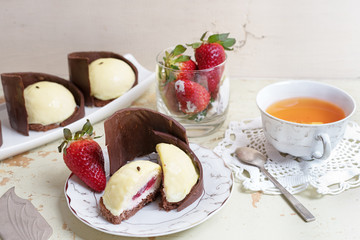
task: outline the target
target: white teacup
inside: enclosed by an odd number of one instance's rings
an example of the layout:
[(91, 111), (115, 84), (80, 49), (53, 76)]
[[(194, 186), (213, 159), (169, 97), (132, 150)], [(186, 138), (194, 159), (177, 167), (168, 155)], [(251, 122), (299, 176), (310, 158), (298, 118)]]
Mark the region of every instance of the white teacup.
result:
[[(271, 143), (278, 151), (300, 157), (305, 160), (318, 159), (324, 159), (328, 158), (332, 150), (342, 138), (344, 134), (348, 120), (355, 111), (356, 107), (354, 99), (348, 94), (339, 88), (326, 84), (314, 81), (300, 80), (291, 80), (268, 85), (258, 92), (256, 101), (261, 114), (263, 128), (267, 141)], [(286, 121), (275, 117), (266, 112), (266, 109), (272, 104), (281, 100), (296, 97), (304, 97), (315, 98), (333, 103), (342, 109), (346, 117), (338, 121), (324, 124), (303, 124)]]

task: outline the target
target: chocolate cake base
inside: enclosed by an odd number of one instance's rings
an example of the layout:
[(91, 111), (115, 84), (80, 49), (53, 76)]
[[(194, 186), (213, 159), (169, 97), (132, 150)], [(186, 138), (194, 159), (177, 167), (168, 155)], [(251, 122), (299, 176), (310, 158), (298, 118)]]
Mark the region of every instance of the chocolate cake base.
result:
[(167, 201), (166, 198), (165, 194), (163, 190), (163, 189), (162, 187), (160, 191), (161, 193), (161, 200), (159, 204), (159, 207), (165, 210), (166, 211), (170, 211), (174, 209), (177, 209), (180, 205), (182, 202), (183, 201), (172, 203)]
[(137, 206), (132, 209), (124, 211), (118, 216), (114, 216), (106, 207), (103, 202), (103, 198), (101, 197), (99, 202), (101, 215), (102, 214), (105, 218), (105, 219), (114, 224), (119, 224), (123, 221), (128, 219), (132, 216), (134, 215), (141, 209), (149, 203), (154, 201), (158, 195), (159, 191), (155, 191), (142, 200)]
[[(68, 123), (66, 118), (63, 122), (59, 123), (56, 123), (47, 125), (37, 124), (29, 124), (29, 130), (38, 131), (46, 131), (60, 127), (66, 126)], [(77, 111), (78, 109), (78, 107), (76, 107), (73, 114), (67, 119), (69, 119), (71, 119)]]
[(97, 107), (102, 107), (106, 105), (116, 99), (105, 100), (101, 100), (94, 97), (93, 98), (94, 106)]
[[(167, 201), (165, 193), (163, 189), (163, 185), (162, 185), (160, 190), (161, 200), (158, 206), (166, 211), (170, 211), (175, 209), (179, 210), (179, 208), (189, 196), (190, 197), (192, 196), (189, 194), (193, 194), (193, 190), (194, 186), (190, 191), (189, 193), (182, 201), (176, 202), (169, 202)], [(196, 185), (197, 184), (193, 185), (196, 186)], [(195, 198), (194, 202), (196, 200)]]

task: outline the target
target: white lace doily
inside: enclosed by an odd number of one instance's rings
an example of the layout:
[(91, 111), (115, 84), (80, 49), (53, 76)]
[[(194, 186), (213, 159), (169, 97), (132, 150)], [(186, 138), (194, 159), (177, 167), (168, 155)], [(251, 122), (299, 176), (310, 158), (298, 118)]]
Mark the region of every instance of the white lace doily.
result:
[(245, 189), (256, 191), (261, 191), (267, 194), (280, 194), (279, 190), (260, 172), (258, 168), (244, 164), (238, 161), (234, 153), (236, 148), (246, 146), (253, 148), (263, 153), (268, 158), (265, 167), (290, 193), (298, 193), (310, 187), (314, 187), (319, 194), (338, 194), (347, 189), (360, 186), (360, 127), (354, 122), (349, 122), (344, 137), (332, 152), (330, 157), (326, 160), (319, 160), (305, 161), (284, 153), (280, 153), (273, 148), (266, 140), (261, 125), (261, 119), (259, 118), (230, 123), (223, 139), (214, 150), (219, 156), (221, 156), (234, 173), (236, 180), (241, 181)]

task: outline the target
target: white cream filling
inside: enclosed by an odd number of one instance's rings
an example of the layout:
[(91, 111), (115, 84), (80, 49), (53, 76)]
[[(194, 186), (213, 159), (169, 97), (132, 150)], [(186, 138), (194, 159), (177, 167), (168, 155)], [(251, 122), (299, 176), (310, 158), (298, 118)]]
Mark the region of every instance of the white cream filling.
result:
[(161, 182), (161, 177), (158, 177), (156, 180), (156, 181), (152, 187), (144, 191), (139, 197), (134, 200), (133, 201), (131, 196), (131, 201), (129, 202), (128, 207), (123, 210), (124, 211), (133, 209), (135, 207), (140, 204), (143, 200), (144, 199), (149, 195), (154, 192), (157, 191), (160, 186)]
[[(143, 160), (139, 160), (137, 161), (133, 161), (125, 165), (116, 172), (110, 179), (106, 186), (105, 191), (103, 197), (103, 202), (106, 208), (115, 216), (119, 216), (123, 211), (131, 209), (138, 204), (150, 193), (156, 190), (159, 186), (161, 182), (162, 173), (161, 168), (158, 164), (149, 161)], [(156, 177), (156, 181), (153, 186), (140, 195), (137, 199), (133, 200), (131, 199), (154, 177)]]

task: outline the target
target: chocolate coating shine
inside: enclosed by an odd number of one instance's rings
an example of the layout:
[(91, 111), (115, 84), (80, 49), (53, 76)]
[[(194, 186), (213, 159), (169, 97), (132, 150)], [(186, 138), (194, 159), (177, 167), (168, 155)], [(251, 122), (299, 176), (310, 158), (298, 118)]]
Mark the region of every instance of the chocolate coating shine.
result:
[[(43, 73), (29, 72), (17, 72), (13, 73), (5, 73), (1, 74), (1, 77), (8, 115), (11, 127), (20, 133), (27, 136), (29, 135), (29, 129), (37, 131), (46, 131), (61, 126), (65, 126), (80, 119), (85, 116), (84, 103), (84, 97), (80, 90), (73, 84), (69, 81), (56, 76)], [(26, 87), (40, 81), (45, 81), (54, 82), (62, 85), (68, 89), (74, 96), (77, 107), (71, 116), (59, 124), (51, 124), (46, 126), (39, 124), (28, 124), (28, 117), (25, 105), (24, 90)]]
[(93, 106), (102, 107), (113, 100), (103, 100), (97, 99), (91, 95), (91, 89), (89, 77), (89, 64), (94, 61), (100, 58), (115, 58), (123, 61), (127, 63), (131, 67), (135, 74), (135, 81), (132, 87), (138, 84), (138, 72), (136, 67), (128, 60), (122, 56), (118, 54), (112, 52), (98, 51), (100, 52), (91, 51), (87, 52), (75, 52), (68, 54), (68, 65), (69, 69), (70, 81), (72, 82), (83, 92), (85, 100), (85, 106)]
[(185, 199), (181, 202), (177, 209), (179, 211), (187, 207), (200, 197), (203, 192), (203, 174), (201, 164), (199, 160), (190, 148), (184, 127), (175, 120), (163, 114), (152, 110), (141, 108), (126, 108), (115, 113), (104, 122), (105, 138), (106, 144), (108, 151), (110, 163), (110, 175), (114, 173), (123, 165), (137, 157), (149, 154), (156, 151), (156, 145), (159, 143), (169, 143), (175, 145), (184, 151), (189, 155), (198, 171), (199, 175), (199, 179)]

